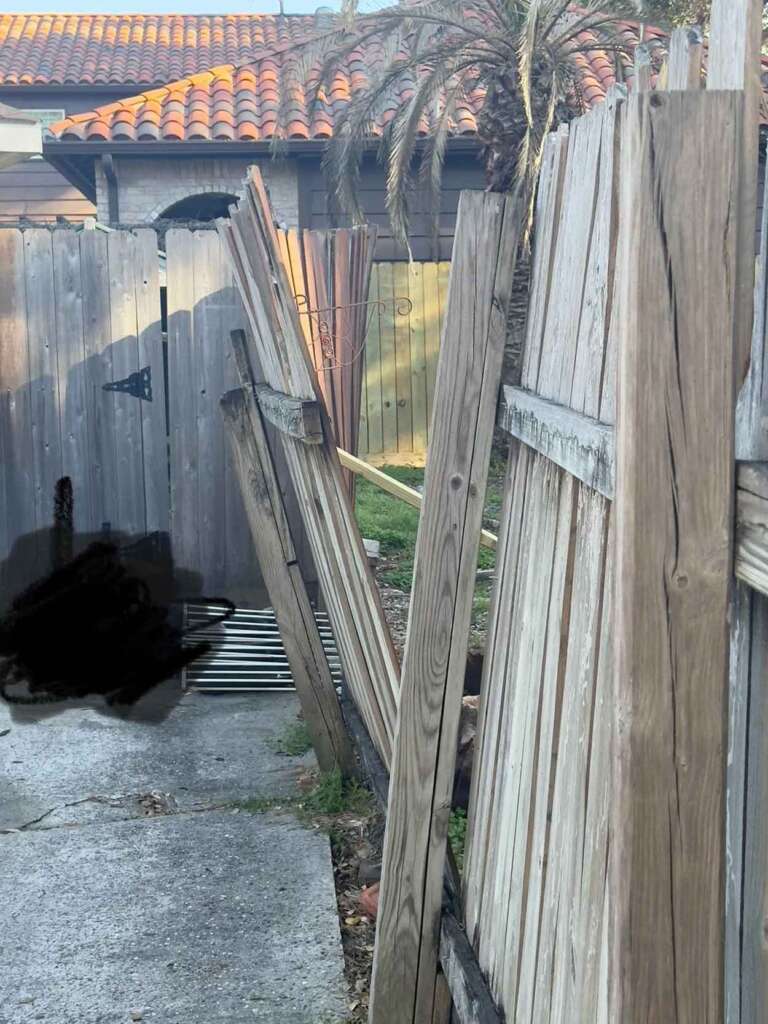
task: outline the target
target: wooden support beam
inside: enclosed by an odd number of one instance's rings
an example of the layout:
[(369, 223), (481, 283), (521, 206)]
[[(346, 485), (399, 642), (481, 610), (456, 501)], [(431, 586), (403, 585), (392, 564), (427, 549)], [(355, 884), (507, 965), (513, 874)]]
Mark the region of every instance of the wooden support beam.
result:
[[(420, 509), (423, 503), (423, 495), (417, 490), (404, 484), (361, 459), (339, 448), (338, 455), (342, 466), (363, 477), (384, 491), (415, 508)], [(494, 550), (497, 545), (498, 539), (491, 531), (483, 530), (481, 534), (481, 545)]]
[(577, 478), (610, 499), (614, 496), (615, 480), (614, 427), (540, 397), (519, 387), (505, 386), (501, 390), (497, 426), (551, 460)]
[(309, 444), (321, 444), (323, 440), (323, 432), (320, 407), (317, 401), (298, 398), (276, 391), (265, 384), (256, 384), (255, 393), (263, 416), (281, 432)]
[(699, 90), (702, 86), (702, 72), (703, 38), (701, 30), (697, 27), (675, 29), (671, 34), (669, 47), (667, 89), (671, 91)]
[(614, 793), (611, 834), (613, 934), (611, 1021), (722, 1022), (724, 1002), (725, 771), (726, 767), (728, 616), (734, 495), (734, 404), (733, 349), (742, 96), (735, 92), (679, 92), (631, 96), (626, 106), (620, 187), (620, 237), (616, 271), (622, 317), (619, 326), (619, 417), (617, 439), (617, 487), (614, 507), (617, 547)]
[[(519, 213), (512, 199), (492, 193), (461, 193), (445, 327), (439, 358), (433, 421), (426, 469), (424, 502), (417, 538), (412, 596), (393, 758), (369, 1019), (372, 1024), (429, 1024), (433, 1019), (442, 888), (460, 712), (483, 506), (506, 333), (506, 321), (518, 243)], [(478, 265), (487, 269), (481, 276), (474, 272)]]
[[(321, 770), (330, 772), (337, 765), (346, 776), (354, 772), (354, 761), (334, 685), (315, 618), (300, 571), (263, 423), (253, 395), (252, 382), (222, 397), (221, 406), (257, 557), (274, 611), (305, 720)], [(234, 341), (241, 379), (248, 381), (249, 376), (243, 338)]]
[(738, 143), (739, 167), (737, 263), (736, 386), (741, 387), (749, 367), (753, 333), (755, 262), (755, 240), (758, 181), (760, 108), (763, 92), (761, 76), (762, 20), (763, 0), (713, 0), (710, 21), (710, 33), (708, 49), (707, 88), (711, 90), (736, 90), (744, 93), (744, 107)]
[[(463, 928), (454, 914), (443, 908), (440, 931), (440, 961), (453, 1003), (454, 1024), (503, 1024), (503, 1017), (496, 1008), (487, 983), (482, 973), (474, 951)], [(364, 723), (350, 697), (342, 692), (341, 704), (346, 724), (380, 809), (386, 814), (388, 805), (389, 778), (388, 773), (371, 740)], [(440, 1024), (445, 1018), (446, 1005), (436, 1005), (433, 1024)], [(453, 889), (453, 885), (446, 882), (447, 888)]]

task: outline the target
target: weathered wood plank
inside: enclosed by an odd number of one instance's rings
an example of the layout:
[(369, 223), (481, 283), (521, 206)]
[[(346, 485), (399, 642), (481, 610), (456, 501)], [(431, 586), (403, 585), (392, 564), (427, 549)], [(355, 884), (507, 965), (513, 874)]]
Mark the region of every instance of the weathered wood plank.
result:
[[(518, 213), (511, 199), (489, 194), (464, 192), (461, 197), (448, 305), (436, 387), (435, 409), (425, 482), (425, 499), (417, 539), (412, 597), (392, 767), (390, 806), (384, 848), (382, 883), (372, 984), (370, 1018), (371, 1024), (428, 1020), (432, 1016), (444, 861), (475, 573), (482, 518), (482, 508), (493, 433), (494, 401), (500, 378), (506, 332), (506, 320), (518, 240)], [(479, 265), (489, 269), (479, 278), (470, 271)]]
[(768, 464), (746, 464), (739, 467), (738, 478), (735, 555), (735, 573), (738, 578), (763, 594), (768, 594)]
[(725, 1024), (742, 1024), (742, 929), (746, 790), (748, 771), (748, 747), (747, 742), (750, 704), (751, 671), (752, 591), (747, 585), (739, 583), (734, 588), (731, 602), (729, 684), (729, 720), (726, 805), (725, 957)]
[(466, 935), (454, 916), (450, 914), (443, 914), (440, 935), (440, 962), (449, 987), (455, 1012), (460, 1024), (499, 1024), (502, 1019), (491, 998), (486, 984)]
[(87, 417), (87, 393), (84, 369), (82, 290), (78, 235), (68, 229), (55, 229), (51, 236), (58, 339), (56, 364), (58, 381), (57, 388), (62, 448), (62, 472), (71, 478), (73, 488), (74, 526), (76, 533), (98, 530), (91, 486), (89, 436)]
[[(399, 687), (399, 667), (379, 597), (345, 487), (342, 471), (323, 410), (324, 443), (309, 446), (287, 435), (281, 436), (286, 462), (296, 491), (335, 635), (345, 675), (372, 736), (385, 761), (389, 762)], [(250, 325), (249, 350), (252, 364), (259, 363), (271, 388), (297, 397), (314, 399), (319, 392), (293, 298), (288, 286), (278, 249), (271, 213), (258, 169), (253, 168), (247, 185), (245, 201), (232, 210), (231, 220), (219, 222), (219, 229), (231, 258), (237, 284)]]
[(697, 27), (682, 27), (674, 30), (670, 37), (669, 48), (667, 90), (672, 91), (699, 90), (702, 86), (702, 77), (703, 38), (701, 30)]
[(738, 399), (736, 417), (736, 455), (738, 460), (749, 461), (768, 460), (768, 416), (765, 411), (768, 406), (768, 310), (768, 175), (766, 175), (763, 196), (762, 219), (760, 229), (760, 247), (756, 270), (754, 300), (754, 320), (751, 347), (751, 359), (748, 373)]
[(743, 946), (741, 989), (743, 1024), (750, 1024), (768, 1019), (768, 943), (765, 938), (768, 928), (768, 889), (766, 885), (766, 866), (768, 858), (768, 600), (762, 595), (753, 595), (752, 612), (749, 717), (747, 746), (748, 754), (744, 824), (744, 848), (742, 924)]
[[(354, 763), (335, 689), (312, 608), (296, 562), (296, 555), (265, 431), (249, 382), (238, 391), (228, 392), (221, 400), (221, 406), (260, 566), (275, 614), (308, 730), (321, 770), (328, 772), (337, 767), (347, 776), (353, 771)], [(244, 340), (232, 338), (240, 347), (241, 367), (246, 368)]]
[[(31, 425), (31, 448), (27, 454), (31, 461), (33, 481), (33, 503), (36, 529), (41, 530), (51, 527), (55, 483), (62, 476), (61, 439), (58, 396), (56, 303), (52, 253), (52, 235), (47, 229), (29, 229), (24, 232), (28, 340)], [(44, 543), (38, 550), (34, 575), (49, 571), (48, 549)]]
[(761, 76), (762, 21), (763, 7), (761, 0), (712, 0), (708, 53), (707, 86), (708, 90), (734, 90), (743, 92), (744, 102), (738, 147), (739, 193), (737, 199), (738, 211), (737, 268), (736, 272), (737, 302), (736, 387), (741, 387), (748, 369), (753, 334), (755, 262), (754, 243), (756, 225), (760, 107), (763, 96)]
[(166, 425), (166, 397), (161, 314), (160, 275), (157, 233), (152, 229), (141, 229), (135, 232), (134, 263), (134, 280), (139, 366), (150, 368), (152, 384), (152, 401), (139, 403), (142, 425), (142, 446), (147, 528), (148, 532), (169, 530), (169, 506), (168, 455)]
[[(142, 414), (139, 400), (129, 394), (121, 392), (108, 392), (115, 426), (116, 461), (117, 516), (111, 527), (136, 535), (143, 535), (146, 531), (146, 509), (142, 447)], [(107, 235), (109, 275), (111, 343), (111, 358), (114, 380), (122, 381), (140, 369), (139, 358), (134, 280), (134, 262), (136, 254), (136, 238), (131, 232), (115, 231)]]
[(201, 557), (197, 512), (198, 447), (197, 442), (197, 394), (199, 387), (193, 355), (193, 324), (195, 309), (194, 251), (191, 242), (191, 233), (185, 229), (173, 229), (166, 232), (167, 274), (169, 413), (170, 486), (170, 524), (174, 562), (181, 568), (200, 572)]
[(94, 508), (98, 529), (105, 522), (119, 526), (117, 479), (117, 443), (114, 414), (114, 399), (112, 393), (103, 390), (103, 385), (115, 379), (112, 360), (109, 269), (107, 242), (107, 234), (94, 230), (81, 232), (79, 236), (81, 265), (85, 387), (88, 406), (87, 412), (90, 441), (88, 464), (91, 478), (90, 485), (94, 500)]
[(323, 434), (319, 402), (296, 398), (277, 391), (266, 385), (259, 383), (256, 387), (256, 395), (263, 417), (281, 432), (310, 444), (322, 444)]
[(523, 442), (608, 498), (613, 499), (615, 486), (615, 432), (613, 427), (517, 387), (505, 385), (501, 392), (497, 426)]
[(379, 346), (381, 366), (382, 418), (382, 450), (386, 452), (400, 451), (398, 427), (396, 335), (395, 329), (394, 286), (394, 272), (392, 264), (379, 264), (378, 279), (380, 300), (385, 303), (379, 314)]
[[(723, 1012), (725, 737), (727, 717), (727, 630), (733, 491), (733, 333), (742, 98), (738, 93), (688, 92), (631, 96), (626, 106), (621, 183), (619, 388), (620, 412), (617, 440), (617, 596), (613, 845), (615, 873), (611, 893), (614, 915), (612, 1020), (719, 1021)], [(713, 159), (712, 140), (717, 139), (717, 159)]]
[(32, 435), (26, 310), (27, 306), (24, 239), (20, 231), (9, 228), (0, 230), (0, 265), (4, 268), (0, 278), (0, 307), (4, 312), (0, 319), (0, 502), (0, 607), (32, 580), (31, 576), (11, 579), (6, 561), (17, 539), (35, 531), (34, 502), (34, 484), (32, 470)]

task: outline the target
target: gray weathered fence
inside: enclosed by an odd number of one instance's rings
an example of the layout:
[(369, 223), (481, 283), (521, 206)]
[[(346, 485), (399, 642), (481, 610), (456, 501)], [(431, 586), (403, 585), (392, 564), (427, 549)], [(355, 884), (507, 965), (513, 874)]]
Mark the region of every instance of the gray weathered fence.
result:
[[(234, 381), (229, 342), (230, 329), (243, 326), (242, 310), (216, 232), (177, 229), (167, 235), (167, 368), (165, 358), (158, 239), (154, 229), (108, 232), (58, 227), (53, 230), (0, 228), (0, 566), (0, 593), (6, 596), (49, 567), (47, 531), (51, 525), (54, 484), (60, 476), (70, 475), (74, 486), (76, 531), (81, 544), (104, 529), (134, 537), (155, 531), (169, 532), (176, 566), (185, 571), (182, 585), (193, 593), (225, 594), (240, 602), (260, 602), (265, 596), (226, 442), (217, 401)], [(305, 559), (302, 528), (297, 518), (295, 531), (306, 576), (312, 578), (311, 564)], [(295, 498), (288, 494), (288, 508), (295, 510)]]

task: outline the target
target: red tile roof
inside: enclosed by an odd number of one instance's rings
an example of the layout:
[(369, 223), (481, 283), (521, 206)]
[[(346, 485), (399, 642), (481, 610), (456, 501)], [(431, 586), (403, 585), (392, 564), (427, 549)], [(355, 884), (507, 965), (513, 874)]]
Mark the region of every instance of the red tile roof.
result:
[[(314, 106), (312, 81), (301, 74), (297, 55), (284, 53), (242, 66), (224, 65), (70, 118), (49, 127), (52, 134), (61, 140), (106, 141), (262, 141), (278, 136), (289, 139), (320, 140), (332, 137), (337, 117), (354, 92), (367, 88), (370, 71), (385, 60), (382, 47), (370, 42), (364, 52), (353, 52)], [(380, 135), (401, 104), (412, 94), (414, 83), (404, 79), (381, 107), (371, 127), (371, 135)], [(479, 90), (457, 106), (452, 134), (474, 134), (477, 128), (476, 117), (484, 98)], [(425, 120), (420, 129), (427, 135), (431, 125)]]
[[(218, 24), (217, 45), (239, 25), (261, 24), (262, 38), (246, 63), (226, 62), (134, 96), (68, 118), (49, 128), (58, 141), (120, 142), (263, 141), (278, 137), (302, 140), (320, 140), (332, 137), (338, 116), (355, 93), (368, 87), (370, 73), (380, 68), (387, 59), (382, 45), (373, 38), (346, 59), (318, 104), (312, 105), (312, 79), (305, 76), (295, 45), (316, 30), (313, 18), (274, 18), (237, 16), (197, 20)], [(600, 47), (594, 36), (582, 32), (578, 44), (591, 49), (572, 55), (579, 72), (574, 103), (580, 110), (600, 102), (616, 80), (615, 56)], [(380, 136), (397, 111), (413, 92), (415, 81), (404, 75), (372, 119), (371, 136)], [(479, 88), (458, 105), (451, 129), (453, 135), (473, 135), (477, 130), (477, 117), (485, 96)], [(621, 57), (622, 79), (632, 85), (633, 71), (630, 55), (638, 42), (638, 27), (628, 22), (621, 25), (628, 51)], [(159, 16), (140, 20), (141, 40), (136, 42), (135, 62), (144, 67), (143, 47), (148, 43), (143, 21), (178, 21), (180, 32), (191, 16)], [(267, 21), (276, 33), (289, 22), (303, 29), (268, 46), (264, 36)], [(646, 42), (665, 41), (664, 33), (646, 30)], [(191, 55), (182, 47), (175, 64), (169, 59), (167, 66), (172, 68)], [(207, 53), (211, 53), (212, 39), (203, 34)], [(431, 126), (426, 118), (420, 132), (427, 135)]]
[(0, 19), (0, 85), (125, 84), (151, 85), (183, 78), (223, 64), (243, 65), (261, 51), (304, 37), (315, 30), (315, 18), (311, 16), (277, 16), (260, 14), (208, 15), (161, 14), (151, 15), (128, 14), (1, 14)]

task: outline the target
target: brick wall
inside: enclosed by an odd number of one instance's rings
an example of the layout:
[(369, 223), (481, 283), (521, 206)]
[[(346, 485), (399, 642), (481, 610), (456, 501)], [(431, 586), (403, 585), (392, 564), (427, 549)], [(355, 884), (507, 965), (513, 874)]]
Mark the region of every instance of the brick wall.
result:
[[(114, 158), (118, 184), (120, 221), (124, 224), (152, 223), (170, 206), (185, 198), (210, 192), (239, 194), (248, 166), (258, 162), (262, 170), (278, 220), (288, 226), (298, 226), (298, 180), (295, 162), (290, 160), (274, 161), (270, 159), (258, 160), (244, 158), (175, 158), (163, 155), (155, 158)], [(96, 161), (96, 176), (98, 219), (105, 223), (109, 222), (107, 188), (101, 164)]]

